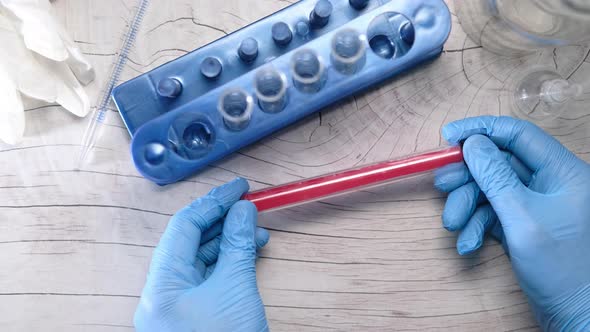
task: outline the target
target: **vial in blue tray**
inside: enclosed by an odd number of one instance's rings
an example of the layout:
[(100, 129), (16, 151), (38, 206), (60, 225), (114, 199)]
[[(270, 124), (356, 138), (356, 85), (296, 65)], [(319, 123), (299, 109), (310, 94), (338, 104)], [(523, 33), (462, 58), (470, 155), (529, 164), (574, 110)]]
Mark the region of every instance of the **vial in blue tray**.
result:
[(192, 121), (184, 130), (181, 137), (182, 141), (181, 155), (186, 158), (191, 159), (196, 159), (205, 155), (212, 145), (214, 138), (214, 134), (209, 124), (203, 121)]
[(225, 124), (230, 130), (239, 131), (247, 127), (250, 121), (253, 109), (253, 100), (252, 96), (242, 89), (235, 88), (227, 90), (220, 96), (218, 104), (218, 110), (222, 116)]
[(267, 65), (256, 72), (254, 83), (256, 94), (260, 108), (265, 112), (270, 113), (277, 113), (281, 111), (285, 108), (287, 102), (288, 86), (286, 76), (271, 66)]
[(301, 49), (294, 54), (291, 60), (291, 73), (293, 77), (293, 81), (296, 88), (300, 91), (306, 93), (315, 93), (321, 90), (326, 80), (325, 67), (323, 61), (313, 49)]
[(313, 10), (310, 15), (310, 23), (312, 27), (317, 28), (322, 28), (328, 24), (333, 11), (333, 7), (332, 3), (328, 0), (319, 0), (316, 4)]
[(353, 74), (361, 70), (364, 66), (366, 62), (366, 37), (354, 29), (347, 28), (336, 33), (333, 38), (331, 44), (331, 60), (333, 65), (336, 70), (344, 74), (349, 75)]

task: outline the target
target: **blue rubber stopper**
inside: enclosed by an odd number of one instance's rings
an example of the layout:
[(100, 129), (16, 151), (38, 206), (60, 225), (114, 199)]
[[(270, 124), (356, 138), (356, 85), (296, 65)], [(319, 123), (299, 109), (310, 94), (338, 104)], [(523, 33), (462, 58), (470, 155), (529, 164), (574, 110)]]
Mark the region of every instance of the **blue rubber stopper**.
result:
[(321, 28), (327, 25), (333, 10), (333, 4), (328, 0), (319, 0), (316, 4), (314, 9), (310, 15), (310, 23), (313, 27), (317, 28)]
[(401, 37), (404, 42), (409, 45), (413, 45), (413, 44), (415, 40), (415, 31), (411, 23), (407, 22), (401, 27), (400, 32)]
[(201, 74), (207, 78), (212, 79), (218, 78), (221, 73), (223, 68), (221, 63), (217, 58), (213, 57), (206, 57), (208, 58), (204, 59), (201, 65)]
[(350, 5), (355, 9), (357, 10), (361, 10), (367, 7), (369, 0), (349, 0)]
[(168, 98), (174, 98), (179, 96), (182, 92), (183, 87), (181, 82), (174, 78), (165, 78), (160, 80), (157, 87), (157, 91), (160, 96)]
[(258, 54), (258, 42), (253, 38), (248, 38), (244, 40), (243, 40), (239, 48), (238, 53), (241, 60), (248, 63), (253, 61), (257, 58)]
[(351, 7), (357, 10), (361, 10), (366, 8), (369, 3), (369, 0), (351, 0), (347, 1), (349, 2)]
[(277, 22), (279, 23), (275, 23), (272, 27), (272, 37), (275, 43), (280, 46), (285, 46), (289, 44), (292, 40), (293, 36), (292, 32), (290, 28), (286, 23), (282, 22)]

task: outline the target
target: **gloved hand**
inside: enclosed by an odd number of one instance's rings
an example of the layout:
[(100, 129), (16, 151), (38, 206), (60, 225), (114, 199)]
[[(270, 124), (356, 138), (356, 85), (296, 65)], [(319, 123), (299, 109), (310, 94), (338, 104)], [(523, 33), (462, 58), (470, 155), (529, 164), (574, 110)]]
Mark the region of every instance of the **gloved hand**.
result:
[(460, 231), (457, 247), (460, 254), (468, 254), (478, 249), (482, 244), (485, 233), (489, 232), (503, 244), (508, 253), (517, 278), (530, 303), (540, 325), (545, 331), (590, 331), (590, 165), (576, 157), (556, 140), (531, 123), (506, 117), (492, 117), (488, 116), (462, 120), (447, 125), (443, 130), (443, 137), (452, 144), (463, 142), (465, 164), (455, 164), (442, 169), (437, 174), (435, 184), (441, 191), (450, 192), (443, 214), (443, 226), (451, 231)]
[(176, 214), (171, 220), (154, 253), (148, 276), (134, 320), (137, 331), (171, 332), (196, 331), (267, 331), (268, 327), (263, 304), (257, 287), (255, 265), (256, 249), (264, 246), (270, 238), (267, 231), (256, 227), (257, 213), (255, 206), (251, 202), (238, 201), (243, 194), (248, 191), (248, 183), (242, 179), (237, 179), (225, 185), (214, 189), (208, 195), (197, 200)]
[(19, 143), (24, 135), (25, 125), (24, 105), (20, 94), (50, 103), (57, 103), (77, 116), (84, 117), (90, 110), (90, 102), (82, 85), (90, 83), (95, 78), (95, 72), (80, 50), (53, 13), (53, 8), (48, 0), (0, 0), (0, 81), (0, 141), (13, 145)]

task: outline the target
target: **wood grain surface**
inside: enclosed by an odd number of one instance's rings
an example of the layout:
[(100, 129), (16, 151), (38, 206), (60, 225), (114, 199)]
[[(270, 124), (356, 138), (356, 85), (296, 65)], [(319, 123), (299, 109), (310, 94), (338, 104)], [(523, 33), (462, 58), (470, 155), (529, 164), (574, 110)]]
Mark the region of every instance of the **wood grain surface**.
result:
[[(135, 170), (128, 151), (130, 138), (116, 112), (112, 111), (91, 162), (78, 172), (74, 166), (86, 122), (57, 107), (28, 100), (26, 140), (17, 147), (0, 146), (0, 331), (133, 331), (132, 320), (153, 250), (171, 215), (188, 202), (238, 175), (247, 178), (255, 189), (444, 145), (438, 132), (446, 122), (470, 116), (511, 113), (503, 95), (514, 73), (534, 63), (547, 65), (590, 89), (590, 47), (572, 46), (518, 58), (504, 58), (487, 52), (467, 39), (455, 16), (452, 35), (439, 59), (318, 113), (207, 168), (204, 172), (178, 184), (159, 187), (142, 178)], [(259, 283), (272, 331), (536, 331), (537, 327), (500, 245), (490, 239), (478, 254), (461, 258), (455, 251), (456, 236), (441, 228), (441, 214), (445, 197), (433, 189), (431, 176), (423, 176), (394, 185), (260, 216), (260, 223), (271, 231), (271, 242), (260, 254), (258, 265)], [(127, 80), (291, 4), (285, 0), (178, 0), (153, 2), (124, 76)], [(87, 90), (95, 98), (107, 75), (135, 1), (127, 0), (57, 0), (53, 4), (68, 30), (97, 69), (98, 78)], [(560, 118), (544, 127), (585, 160), (590, 160), (590, 95), (584, 95)]]

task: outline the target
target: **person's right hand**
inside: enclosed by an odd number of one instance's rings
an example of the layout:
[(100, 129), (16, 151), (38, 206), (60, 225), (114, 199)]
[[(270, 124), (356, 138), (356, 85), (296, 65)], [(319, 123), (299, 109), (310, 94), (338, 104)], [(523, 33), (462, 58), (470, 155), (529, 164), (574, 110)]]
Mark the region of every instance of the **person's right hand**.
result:
[(455, 144), (465, 141), (463, 147), (465, 164), (454, 164), (438, 171), (435, 184), (440, 190), (450, 193), (443, 214), (443, 224), (449, 231), (460, 231), (457, 247), (460, 254), (469, 254), (481, 247), (485, 233), (489, 232), (503, 244), (509, 255), (516, 275), (542, 328), (547, 331), (590, 331), (590, 165), (578, 158), (555, 139), (531, 123), (506, 117), (492, 117), (488, 116), (462, 120), (447, 125), (443, 130), (443, 135), (448, 142)]

